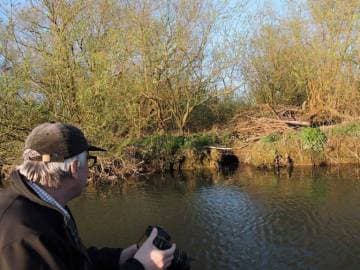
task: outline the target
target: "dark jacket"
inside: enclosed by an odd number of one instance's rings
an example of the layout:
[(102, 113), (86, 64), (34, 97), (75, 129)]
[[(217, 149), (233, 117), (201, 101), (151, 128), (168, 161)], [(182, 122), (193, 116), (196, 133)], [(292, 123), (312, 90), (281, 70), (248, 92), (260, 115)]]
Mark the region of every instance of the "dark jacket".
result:
[(106, 269), (143, 270), (144, 268), (140, 262), (133, 258), (129, 260), (120, 268), (119, 261), (121, 249), (111, 248), (98, 249), (93, 247), (88, 249), (77, 244), (73, 239), (68, 228), (66, 227), (63, 215), (55, 208), (43, 201), (30, 189), (29, 189), (21, 175), (16, 170), (11, 174), (12, 184), (8, 189), (0, 191), (0, 270), (48, 269), (55, 270), (93, 270), (97, 269), (106, 270)]

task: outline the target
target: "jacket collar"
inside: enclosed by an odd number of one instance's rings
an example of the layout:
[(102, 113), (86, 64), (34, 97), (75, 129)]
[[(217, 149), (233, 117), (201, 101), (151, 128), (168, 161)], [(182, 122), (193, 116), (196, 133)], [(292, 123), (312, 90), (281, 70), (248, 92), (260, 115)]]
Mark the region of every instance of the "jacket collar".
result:
[[(26, 178), (22, 175), (20, 174), (18, 170), (15, 170), (11, 172), (10, 176), (11, 182), (11, 186), (10, 188), (16, 193), (28, 199), (33, 202), (48, 208), (55, 210), (63, 216), (63, 215), (60, 210), (55, 207), (52, 205), (44, 201), (33, 191), (27, 186), (26, 182)], [(74, 243), (71, 244), (84, 255), (89, 262), (91, 262), (86, 250), (86, 249), (81, 242), (81, 246), (79, 246)], [(72, 214), (70, 210), (66, 205), (65, 208), (71, 216), (72, 220), (73, 218)], [(66, 225), (64, 221), (64, 225), (66, 228)], [(71, 237), (70, 234), (69, 237)]]
[[(58, 212), (62, 215), (61, 211), (52, 205), (42, 200), (32, 189), (28, 187), (26, 183), (26, 179), (24, 176), (20, 174), (18, 170), (13, 170), (10, 175), (11, 183), (11, 189), (16, 193), (28, 199), (33, 202), (46, 207), (57, 211)], [(70, 210), (66, 207), (65, 208), (66, 210)]]

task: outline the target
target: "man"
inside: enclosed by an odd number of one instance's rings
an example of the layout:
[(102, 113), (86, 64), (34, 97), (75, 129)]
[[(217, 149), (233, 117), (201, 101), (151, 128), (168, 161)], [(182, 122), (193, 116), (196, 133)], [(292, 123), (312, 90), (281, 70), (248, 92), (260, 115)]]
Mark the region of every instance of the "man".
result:
[(60, 123), (44, 123), (33, 129), (26, 140), (23, 156), (24, 162), (11, 173), (12, 186), (6, 190), (0, 191), (0, 270), (50, 269), (54, 270), (111, 269), (125, 269), (129, 270), (146, 269), (163, 269), (170, 265), (175, 249), (175, 245), (166, 251), (158, 250), (152, 243), (158, 233), (155, 228), (143, 245), (138, 249), (135, 244), (125, 249), (113, 248), (98, 249), (93, 247), (86, 249), (79, 238), (75, 222), (67, 205), (70, 200), (80, 195), (86, 185), (89, 169), (88, 160), (96, 161), (96, 158), (89, 155), (89, 151), (104, 151), (103, 149), (89, 145), (83, 133), (76, 127)]

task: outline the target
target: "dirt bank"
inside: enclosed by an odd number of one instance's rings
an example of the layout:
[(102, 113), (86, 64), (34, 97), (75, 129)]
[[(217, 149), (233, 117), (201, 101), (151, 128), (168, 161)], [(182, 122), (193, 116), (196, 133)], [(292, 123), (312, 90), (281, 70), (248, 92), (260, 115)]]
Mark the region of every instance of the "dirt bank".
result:
[(355, 122), (319, 128), (302, 128), (295, 130), (282, 133), (273, 133), (263, 137), (254, 143), (244, 144), (240, 142), (235, 142), (233, 146), (234, 153), (238, 158), (240, 162), (260, 167), (263, 166), (269, 167), (276, 166), (333, 165), (348, 164), (359, 164), (360, 160), (360, 123)]

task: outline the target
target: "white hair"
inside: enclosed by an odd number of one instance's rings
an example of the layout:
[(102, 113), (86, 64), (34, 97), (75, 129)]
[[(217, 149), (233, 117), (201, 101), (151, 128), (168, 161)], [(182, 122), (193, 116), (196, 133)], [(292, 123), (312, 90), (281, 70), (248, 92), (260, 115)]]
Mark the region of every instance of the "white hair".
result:
[(64, 162), (52, 162), (34, 161), (30, 160), (30, 157), (34, 157), (34, 155), (39, 155), (39, 153), (33, 150), (28, 149), (24, 151), (23, 156), (24, 160), (22, 164), (17, 167), (20, 173), (24, 176), (30, 181), (37, 183), (43, 186), (56, 188), (60, 185), (61, 179), (69, 175), (70, 166), (73, 161), (78, 160), (78, 167), (82, 167), (87, 164), (87, 150), (77, 155), (64, 160)]

